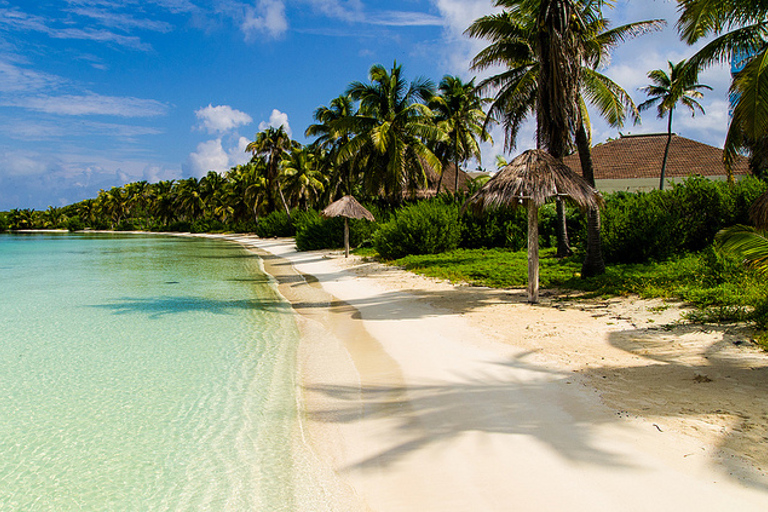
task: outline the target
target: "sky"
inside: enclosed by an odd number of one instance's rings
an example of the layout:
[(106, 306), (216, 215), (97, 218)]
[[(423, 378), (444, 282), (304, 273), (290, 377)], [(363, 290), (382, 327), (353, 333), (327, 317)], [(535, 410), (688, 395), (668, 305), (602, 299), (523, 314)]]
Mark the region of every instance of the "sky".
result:
[[(477, 18), (494, 11), (490, 0), (0, 0), (0, 210), (62, 206), (97, 196), (100, 190), (140, 180), (152, 181), (201, 177), (211, 170), (223, 172), (250, 159), (244, 148), (264, 127), (285, 125), (296, 141), (309, 143), (304, 134), (315, 109), (343, 93), (352, 81), (367, 81), (370, 66), (400, 64), (408, 81), (421, 76), (438, 83), (446, 73), (468, 80), (478, 74), (469, 69), (470, 60), (486, 43), (466, 37), (463, 32)], [(673, 0), (616, 0), (614, 8), (604, 11), (614, 25), (659, 18), (669, 22), (664, 30), (637, 38), (619, 47), (601, 70), (626, 89), (638, 104), (647, 98), (638, 88), (648, 84), (647, 72), (691, 56), (696, 49), (681, 43), (676, 31), (677, 3)], [(694, 117), (681, 109), (675, 116), (673, 130), (680, 135), (722, 148), (727, 126), (728, 68), (717, 67), (707, 70), (699, 80), (713, 88), (700, 100), (707, 114)], [(503, 153), (503, 133), (493, 129), (494, 143), (484, 145), (482, 167), (493, 171), (497, 154), (510, 158), (533, 145), (533, 125), (526, 126), (512, 154)], [(645, 111), (641, 125), (622, 127), (621, 134), (665, 132), (666, 122)], [(593, 116), (593, 142), (601, 142), (620, 133)]]

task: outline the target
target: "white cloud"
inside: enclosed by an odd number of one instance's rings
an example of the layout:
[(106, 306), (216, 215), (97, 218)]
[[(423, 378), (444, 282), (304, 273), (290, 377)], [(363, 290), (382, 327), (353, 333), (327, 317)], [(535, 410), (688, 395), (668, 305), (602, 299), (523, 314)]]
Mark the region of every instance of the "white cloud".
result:
[(150, 183), (155, 183), (166, 180), (175, 180), (182, 177), (180, 169), (171, 169), (155, 164), (149, 164), (143, 169), (142, 179)]
[(312, 6), (317, 11), (329, 17), (349, 22), (360, 21), (363, 17), (363, 6), (360, 0), (303, 0)]
[(241, 24), (241, 29), (245, 35), (247, 40), (253, 39), (260, 34), (265, 34), (271, 38), (278, 38), (284, 34), (288, 28), (288, 22), (285, 13), (285, 6), (283, 2), (279, 0), (259, 0), (257, 5), (246, 7), (244, 20)]
[(416, 12), (394, 11), (384, 11), (384, 12), (373, 14), (366, 18), (366, 22), (374, 25), (395, 26), (440, 26), (444, 25), (444, 19), (440, 17), (424, 13)]
[(213, 106), (211, 104), (194, 112), (196, 117), (201, 120), (199, 128), (207, 130), (210, 133), (224, 133), (245, 125), (250, 124), (253, 120), (248, 114), (225, 105)]
[(92, 93), (84, 95), (43, 96), (11, 98), (1, 102), (1, 106), (14, 106), (52, 114), (80, 116), (85, 115), (108, 115), (124, 117), (151, 117), (165, 115), (168, 109), (167, 105), (154, 100), (126, 97), (105, 96)]
[(246, 152), (246, 148), (250, 141), (245, 137), (239, 137), (237, 145), (229, 150), (229, 168), (238, 165), (242, 165), (250, 161), (252, 155)]
[(206, 175), (209, 171), (224, 172), (229, 168), (229, 156), (222, 146), (222, 140), (219, 138), (199, 143), (196, 151), (189, 154), (186, 164), (182, 165), (185, 175), (200, 178)]
[(82, 29), (68, 27), (64, 28), (58, 28), (51, 26), (55, 21), (38, 16), (32, 15), (13, 9), (0, 9), (0, 25), (12, 29), (38, 32), (43, 33), (52, 38), (59, 39), (92, 40), (92, 41), (113, 43), (122, 46), (142, 51), (151, 51), (151, 46), (142, 42), (140, 38), (115, 33), (108, 30), (88, 28)]
[(268, 122), (262, 121), (259, 125), (259, 130), (263, 131), (269, 127), (278, 128), (283, 126), (287, 134), (292, 138), (292, 131), (289, 124), (288, 119), (288, 115), (276, 109), (273, 109)]
[(19, 67), (7, 61), (0, 61), (0, 92), (11, 93), (19, 93), (23, 92), (28, 93), (40, 90), (49, 89), (62, 85), (66, 80), (58, 76)]
[(3, 176), (31, 176), (43, 174), (46, 170), (47, 164), (39, 158), (39, 155), (32, 152), (16, 151), (9, 151), (0, 154), (0, 164), (2, 162)]
[(195, 152), (189, 154), (186, 162), (182, 165), (183, 175), (199, 178), (204, 176), (210, 171), (221, 173), (225, 172), (234, 166), (246, 163), (250, 160), (250, 155), (244, 151), (249, 142), (247, 138), (243, 137), (239, 137), (234, 146), (226, 150), (222, 142), (222, 138), (219, 138), (199, 143)]

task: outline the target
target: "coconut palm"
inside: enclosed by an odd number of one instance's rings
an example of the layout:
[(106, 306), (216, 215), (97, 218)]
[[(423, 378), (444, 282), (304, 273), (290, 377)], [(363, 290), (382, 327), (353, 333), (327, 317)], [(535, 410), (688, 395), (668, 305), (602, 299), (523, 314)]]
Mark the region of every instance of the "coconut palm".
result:
[[(537, 93), (541, 72), (538, 32), (539, 1), (499, 0), (496, 5), (504, 8), (501, 12), (478, 19), (467, 30), (468, 36), (488, 39), (492, 43), (477, 54), (472, 63), (473, 69), (482, 70), (498, 66), (504, 67), (503, 71), (481, 82), (480, 89), (496, 91), (489, 110), (489, 117), (501, 123), (505, 133), (505, 148), (510, 151), (515, 147), (518, 134), (526, 119), (537, 111)], [(617, 45), (629, 39), (659, 28), (664, 24), (663, 20), (648, 20), (610, 28), (610, 21), (603, 16), (599, 8), (612, 2), (575, 2), (579, 23), (575, 43), (581, 48), (576, 53), (581, 60), (577, 119), (574, 136), (582, 162), (582, 171), (586, 180), (595, 186), (591, 162), (591, 141), (589, 117), (585, 102), (593, 106), (612, 126), (622, 127), (628, 113), (635, 122), (639, 119), (637, 110), (628, 93), (612, 80), (595, 70)], [(582, 272), (584, 276), (600, 273), (604, 270), (600, 247), (599, 212), (589, 211), (588, 216), (588, 247)], [(566, 230), (560, 225), (559, 246), (561, 254), (565, 253)]]
[(305, 210), (316, 204), (325, 188), (325, 177), (319, 168), (319, 158), (317, 153), (308, 147), (301, 147), (293, 150), (281, 163), (281, 178), (289, 202)]
[(761, 156), (765, 149), (756, 146), (765, 144), (768, 137), (768, 75), (765, 65), (768, 54), (768, 40), (766, 36), (768, 13), (768, 2), (752, 0), (733, 0), (726, 2), (715, 2), (711, 0), (678, 0), (680, 15), (677, 25), (682, 39), (689, 44), (693, 44), (705, 38), (716, 36), (689, 60), (690, 73), (694, 73), (713, 64), (726, 62), (730, 59), (743, 58), (739, 66), (744, 68), (735, 75), (730, 88), (732, 103), (732, 114), (724, 146), (724, 157), (730, 181), (734, 181), (730, 167), (741, 149), (749, 149), (753, 156)]
[(686, 59), (675, 64), (668, 61), (669, 73), (662, 69), (651, 70), (647, 76), (651, 79), (652, 84), (641, 88), (650, 98), (638, 106), (639, 110), (644, 111), (656, 105), (658, 118), (668, 117), (667, 130), (667, 139), (661, 167), (659, 189), (663, 191), (665, 175), (672, 135), (672, 127), (673, 113), (678, 103), (683, 105), (691, 111), (691, 116), (695, 115), (697, 109), (704, 115), (704, 110), (697, 100), (703, 97), (702, 89), (712, 89), (706, 85), (692, 82), (693, 75), (686, 73)]
[(441, 165), (440, 161), (427, 144), (445, 137), (432, 121), (432, 112), (422, 101), (434, 95), (434, 87), (429, 80), (418, 78), (408, 84), (402, 75), (402, 68), (396, 62), (389, 71), (380, 65), (373, 65), (369, 73), (370, 83), (354, 82), (348, 87), (347, 94), (360, 104), (358, 114), (344, 118), (334, 123), (338, 130), (351, 133), (351, 139), (339, 149), (339, 162), (355, 160), (365, 162), (363, 184), (367, 192), (373, 195), (381, 195), (393, 202), (401, 202), (405, 190), (413, 193), (427, 184), (426, 168), (439, 169)]
[[(445, 169), (448, 162), (452, 160), (456, 170), (455, 176), (454, 191), (458, 192), (459, 170), (461, 165), (471, 158), (475, 158), (480, 163), (481, 157), (479, 142), (493, 142), (486, 128), (486, 115), (482, 109), (487, 100), (480, 96), (473, 80), (465, 83), (457, 76), (445, 75), (438, 86), (439, 93), (428, 100), (428, 105), (435, 115), (435, 120), (446, 135), (446, 140), (437, 146), (436, 154), (440, 155), (443, 162), (442, 168)], [(441, 172), (437, 187), (437, 193), (440, 192), (443, 176)]]
[(279, 197), (286, 212), (290, 217), (290, 212), (285, 200), (279, 179), (280, 163), (290, 150), (298, 146), (297, 142), (293, 141), (285, 130), (282, 124), (279, 128), (269, 127), (256, 135), (255, 140), (247, 145), (246, 151), (253, 153), (254, 157), (263, 156), (266, 162), (266, 172), (265, 176), (268, 188), (267, 201), (267, 207), (270, 212), (275, 210), (275, 194)]
[[(352, 161), (337, 162), (339, 149), (349, 142), (351, 134), (346, 130), (338, 129), (338, 121), (356, 115), (354, 100), (348, 95), (341, 95), (331, 101), (329, 106), (322, 106), (317, 108), (314, 113), (314, 119), (319, 122), (309, 126), (305, 132), (306, 137), (318, 137), (313, 144), (327, 152), (321, 162), (321, 167), (325, 167), (324, 171), (329, 177), (329, 182), (334, 189), (341, 184), (345, 194), (352, 194), (353, 188), (352, 174), (354, 166)], [(336, 190), (332, 190), (329, 195), (334, 196)]]
[[(466, 32), (471, 36), (489, 39), (492, 43), (475, 57), (472, 64), (474, 69), (485, 69), (495, 66), (503, 66), (504, 71), (487, 79), (480, 84), (483, 89), (497, 91), (489, 111), (489, 117), (500, 122), (505, 130), (505, 145), (507, 150), (514, 148), (519, 131), (526, 119), (535, 112), (546, 112), (545, 107), (539, 107), (539, 84), (542, 79), (540, 20), (540, 9), (549, 7), (536, 1), (498, 0), (495, 4), (504, 8), (503, 12), (477, 19)], [(604, 2), (578, 2), (574, 4), (580, 22), (571, 37), (577, 37), (570, 43), (576, 47), (569, 51), (581, 60), (578, 105), (578, 120), (575, 124), (576, 142), (582, 162), (582, 170), (586, 179), (594, 186), (590, 152), (589, 120), (585, 103), (585, 97), (613, 125), (622, 126), (628, 110), (634, 118), (637, 111), (629, 95), (619, 86), (595, 70), (613, 47), (629, 38), (659, 27), (662, 20), (645, 21), (609, 29), (610, 22), (602, 16), (601, 8)], [(587, 211), (588, 236), (587, 251), (582, 269), (582, 276), (597, 275), (605, 270), (601, 249), (599, 211)], [(563, 204), (558, 200), (558, 256), (570, 254)], [(555, 152), (564, 150), (562, 140)], [(539, 130), (540, 146), (543, 131)]]
[(191, 177), (178, 182), (175, 189), (176, 191), (177, 210), (186, 221), (193, 222), (204, 214), (206, 206), (205, 201), (200, 190), (200, 185), (198, 181), (195, 177)]

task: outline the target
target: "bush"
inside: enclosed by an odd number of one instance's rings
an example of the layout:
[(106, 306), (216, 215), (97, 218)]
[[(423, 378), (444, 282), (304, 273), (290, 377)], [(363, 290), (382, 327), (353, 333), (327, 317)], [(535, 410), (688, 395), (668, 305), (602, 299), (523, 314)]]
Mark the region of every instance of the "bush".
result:
[(73, 217), (69, 217), (64, 223), (64, 228), (71, 232), (77, 231), (81, 231), (85, 229), (85, 224), (82, 219), (78, 216)]
[(191, 228), (191, 224), (186, 221), (174, 221), (167, 226), (167, 230), (171, 232), (190, 232)]
[(457, 248), (461, 237), (461, 229), (458, 217), (458, 206), (454, 204), (448, 204), (438, 201), (423, 201), (404, 208), (395, 214), (394, 218), (382, 225), (374, 237), (374, 246), (381, 256), (392, 259), (399, 258), (409, 254), (434, 254)]
[(9, 227), (9, 222), (7, 216), (8, 215), (0, 211), (0, 232), (8, 231)]
[(339, 248), (344, 246), (344, 222), (342, 218), (326, 219), (321, 218), (315, 211), (316, 216), (306, 216), (298, 226), (295, 240), (298, 250), (302, 251)]
[(500, 208), (486, 211), (478, 215), (466, 211), (461, 217), (461, 232), (460, 247), (468, 249), (489, 248), (510, 248), (516, 251), (526, 246), (527, 240), (527, 223), (525, 210), (519, 209)]
[(255, 232), (258, 236), (263, 238), (280, 237), (288, 237), (292, 236), (296, 233), (293, 222), (284, 211), (273, 211), (259, 221), (256, 227)]
[[(344, 218), (324, 219), (318, 211), (311, 210), (304, 212), (298, 212), (294, 217), (296, 229), (296, 243), (298, 250), (303, 251), (308, 250), (335, 249), (344, 247)], [(378, 223), (365, 220), (349, 219), (350, 246), (357, 247), (370, 244), (373, 235), (378, 228)], [(376, 218), (380, 218), (374, 213), (375, 209), (371, 209)]]
[(713, 181), (700, 177), (692, 177), (666, 191), (653, 191), (649, 193), (616, 193), (608, 196), (602, 215), (603, 252), (606, 262), (617, 263), (637, 263), (653, 260), (660, 261), (677, 254), (700, 251), (712, 243), (715, 233), (723, 228), (734, 224), (747, 222), (749, 207), (765, 188), (765, 184), (754, 178), (746, 178), (734, 185)]

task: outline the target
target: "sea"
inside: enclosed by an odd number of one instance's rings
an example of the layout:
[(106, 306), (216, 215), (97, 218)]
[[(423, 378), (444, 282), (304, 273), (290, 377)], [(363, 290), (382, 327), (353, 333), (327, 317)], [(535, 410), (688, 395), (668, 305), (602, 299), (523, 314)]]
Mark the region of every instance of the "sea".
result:
[(231, 242), (162, 235), (62, 234), (0, 234), (0, 511), (262, 511), (331, 510), (325, 487), (312, 470), (311, 455), (303, 446), (297, 406), (297, 350), (299, 335), (293, 310), (281, 297), (258, 256)]

